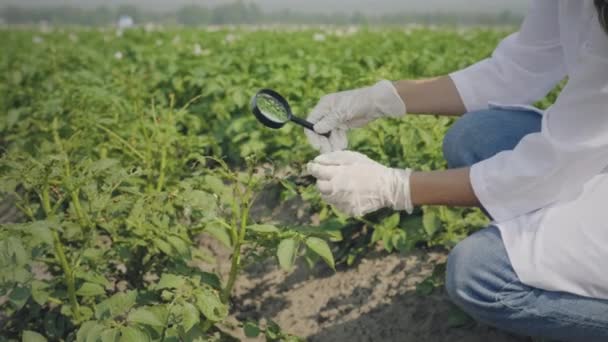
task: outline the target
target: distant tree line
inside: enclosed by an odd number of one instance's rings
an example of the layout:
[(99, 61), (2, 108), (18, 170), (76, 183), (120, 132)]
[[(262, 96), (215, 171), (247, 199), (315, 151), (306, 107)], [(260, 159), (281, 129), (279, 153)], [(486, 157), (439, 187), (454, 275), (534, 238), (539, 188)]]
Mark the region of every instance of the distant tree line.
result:
[(345, 13), (304, 13), (287, 10), (272, 12), (264, 12), (256, 4), (239, 1), (212, 7), (196, 5), (188, 5), (172, 12), (160, 12), (129, 5), (110, 7), (103, 6), (93, 9), (87, 9), (70, 6), (34, 7), (6, 6), (0, 9), (0, 17), (8, 24), (28, 24), (44, 22), (51, 24), (98, 26), (115, 24), (120, 16), (130, 16), (137, 23), (145, 23), (149, 22), (190, 26), (237, 24), (317, 24), (340, 25), (402, 25), (416, 23), (420, 24), (473, 25), (511, 25), (518, 24), (522, 19), (522, 15), (506, 11), (494, 14), (464, 12), (460, 13), (446, 12), (420, 13), (396, 13), (381, 15), (365, 15), (361, 12)]

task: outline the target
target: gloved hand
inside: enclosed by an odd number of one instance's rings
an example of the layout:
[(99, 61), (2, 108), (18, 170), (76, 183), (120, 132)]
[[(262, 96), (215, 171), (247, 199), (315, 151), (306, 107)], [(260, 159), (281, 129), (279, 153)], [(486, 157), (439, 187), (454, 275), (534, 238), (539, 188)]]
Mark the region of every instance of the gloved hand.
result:
[(359, 153), (350, 151), (338, 151), (320, 155), (307, 165), (308, 173), (317, 178), (317, 186), (324, 200), (346, 214), (353, 216), (361, 216), (385, 207), (389, 207), (395, 210), (405, 210), (410, 214), (413, 210), (413, 205), (411, 200), (409, 179), (412, 171), (408, 169), (403, 170), (390, 168), (384, 166)]
[[(314, 131), (305, 130), (308, 139), (312, 146), (318, 149), (323, 153), (345, 149), (348, 145), (346, 131), (351, 128), (361, 127), (373, 120), (384, 116), (397, 117), (406, 115), (406, 106), (398, 94), (392, 82), (383, 80), (373, 86), (326, 95), (319, 102), (308, 116), (307, 120), (314, 124)], [(331, 136), (327, 138), (321, 135), (331, 131)]]

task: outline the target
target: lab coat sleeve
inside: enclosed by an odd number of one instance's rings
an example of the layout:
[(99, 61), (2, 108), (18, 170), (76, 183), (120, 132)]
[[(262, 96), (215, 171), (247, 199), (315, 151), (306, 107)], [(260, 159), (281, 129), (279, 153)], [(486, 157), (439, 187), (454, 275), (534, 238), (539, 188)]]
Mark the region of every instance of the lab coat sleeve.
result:
[(581, 192), (585, 183), (608, 166), (608, 35), (602, 29), (596, 17), (589, 38), (583, 45), (577, 65), (571, 73), (567, 84), (555, 103), (543, 117), (541, 132), (526, 135), (513, 150), (504, 151), (471, 167), (470, 178), (475, 193), (483, 206), (498, 223), (550, 205), (556, 201), (574, 198)]
[(490, 57), (459, 71), (450, 74), (468, 112), (488, 108), (488, 102), (529, 105), (545, 96), (559, 81), (565, 77), (566, 71), (559, 33), (558, 1), (552, 0), (535, 0), (531, 2), (530, 7), (519, 31), (510, 35), (501, 41)]

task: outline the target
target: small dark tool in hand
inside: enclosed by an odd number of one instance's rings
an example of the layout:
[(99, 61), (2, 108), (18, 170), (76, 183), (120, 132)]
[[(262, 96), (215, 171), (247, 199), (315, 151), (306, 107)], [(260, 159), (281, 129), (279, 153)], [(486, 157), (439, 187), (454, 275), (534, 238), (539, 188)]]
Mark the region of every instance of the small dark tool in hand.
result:
[[(252, 99), (251, 104), (252, 112), (261, 123), (270, 128), (277, 129), (283, 127), (286, 123), (291, 121), (308, 129), (314, 131), (312, 123), (304, 119), (298, 117), (293, 114), (287, 100), (278, 93), (270, 89), (261, 89)], [(330, 137), (330, 133), (321, 134), (326, 137)]]

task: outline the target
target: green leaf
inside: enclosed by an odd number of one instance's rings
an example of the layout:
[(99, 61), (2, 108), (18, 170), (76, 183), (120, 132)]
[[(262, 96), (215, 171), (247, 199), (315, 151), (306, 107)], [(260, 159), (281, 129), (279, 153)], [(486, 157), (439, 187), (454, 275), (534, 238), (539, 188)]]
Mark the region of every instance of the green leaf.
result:
[(438, 217), (434, 211), (425, 211), (425, 212), (423, 216), (423, 226), (428, 236), (431, 237), (435, 234), (441, 226), (441, 222)]
[(104, 326), (95, 321), (88, 321), (83, 323), (81, 327), (77, 333), (77, 342), (96, 342), (101, 336), (102, 331), (104, 330)]
[(78, 308), (79, 316), (80, 314), (80, 319), (85, 321), (89, 320), (93, 318), (93, 311), (89, 306), (81, 305)]
[(254, 225), (251, 225), (246, 228), (257, 233), (266, 233), (264, 234), (275, 233), (280, 232), (279, 228), (273, 225), (265, 224), (258, 224)]
[(315, 237), (308, 237), (305, 242), (308, 248), (309, 248), (321, 257), (331, 268), (335, 270), (335, 264), (332, 252), (328, 244), (325, 240)]
[(174, 256), (175, 254), (174, 250), (169, 243), (168, 243), (162, 239), (158, 238), (156, 238), (152, 240), (154, 244), (160, 251), (169, 256)]
[(397, 229), (393, 231), (393, 234), (391, 238), (391, 242), (394, 247), (395, 248), (402, 252), (406, 250), (407, 246), (406, 242), (408, 242), (406, 238), (407, 234), (404, 230), (398, 229)]
[(392, 239), (392, 235), (393, 231), (391, 230), (384, 230), (383, 233), (382, 237), (383, 245), (386, 251), (390, 253), (393, 251)]
[(400, 221), (400, 215), (399, 213), (395, 213), (390, 216), (384, 219), (381, 223), (382, 227), (389, 229), (390, 229), (394, 228), (398, 226)]
[(87, 335), (91, 329), (97, 325), (99, 324), (94, 321), (88, 321), (83, 323), (80, 327), (77, 332), (76, 338), (78, 342), (82, 342), (86, 341)]
[(201, 261), (208, 264), (216, 264), (216, 259), (211, 251), (210, 251), (206, 248), (193, 245), (190, 248), (190, 253), (192, 257), (193, 260), (196, 260)]
[(232, 99), (234, 104), (238, 107), (244, 107), (247, 102), (247, 98), (243, 93), (242, 91), (236, 90), (234, 91)]
[(27, 228), (28, 233), (32, 235), (34, 244), (44, 243), (52, 247), (53, 241), (52, 232), (50, 226), (58, 223), (54, 223), (47, 221), (36, 221), (29, 224)]
[(101, 159), (92, 163), (88, 168), (90, 172), (97, 173), (106, 170), (114, 166), (118, 165), (118, 161), (114, 159)]
[(105, 294), (105, 290), (104, 287), (98, 284), (87, 282), (85, 282), (76, 292), (76, 294), (80, 296), (89, 297), (101, 295)]
[(217, 289), (221, 289), (221, 282), (219, 277), (216, 273), (206, 272), (203, 271), (200, 273), (201, 277), (201, 283), (207, 284), (213, 288)]
[(176, 275), (164, 273), (161, 277), (161, 278), (155, 288), (158, 289), (181, 288), (186, 283), (186, 279), (184, 277)]
[(95, 312), (95, 317), (98, 319), (107, 319), (122, 315), (131, 309), (135, 305), (137, 296), (137, 291), (134, 290), (123, 293), (118, 293), (96, 305)]
[(267, 321), (267, 326), (265, 331), (266, 335), (266, 337), (272, 341), (278, 340), (281, 334), (281, 329), (279, 325), (275, 322), (271, 320)]
[(120, 328), (120, 342), (146, 342), (151, 341), (147, 333), (141, 330), (134, 327), (127, 326)]
[(161, 320), (161, 318), (157, 316), (158, 315), (147, 308), (143, 307), (131, 311), (126, 320), (133, 323), (137, 323), (145, 325), (161, 327), (165, 326), (165, 322)]
[(198, 342), (213, 341), (213, 339), (209, 339), (209, 334), (203, 331), (203, 330), (200, 325), (194, 325), (189, 331), (185, 331), (180, 337), (181, 337), (179, 341), (190, 342)]
[(385, 230), (380, 227), (376, 227), (373, 231), (371, 239), (371, 243), (375, 243), (381, 240), (382, 240), (384, 231)]
[(70, 240), (79, 239), (83, 237), (83, 234), (82, 227), (78, 224), (74, 222), (66, 221), (65, 221), (61, 224), (63, 232), (63, 237), (66, 239)]
[(147, 309), (155, 315), (159, 320), (165, 324), (167, 324), (170, 313), (169, 310), (172, 307), (169, 305), (162, 305), (156, 304), (151, 306), (147, 306), (146, 309)]
[(181, 256), (189, 258), (190, 254), (189, 243), (188, 243), (181, 238), (179, 237), (170, 235), (166, 237), (166, 238), (170, 245), (174, 247), (175, 249)]
[(172, 292), (168, 290), (163, 290), (160, 296), (162, 300), (167, 302), (172, 300), (175, 296), (176, 295)]
[(219, 197), (220, 202), (226, 204), (230, 204), (233, 198), (232, 190), (230, 186), (225, 185), (221, 178), (213, 175), (206, 175), (203, 181), (205, 189), (209, 190), (212, 193)]
[(88, 248), (83, 251), (82, 256), (83, 254), (83, 258), (88, 259), (88, 261), (97, 261), (101, 259), (104, 254), (104, 250), (97, 248)]
[(207, 175), (205, 176), (204, 177), (204, 187), (209, 190), (213, 193), (218, 194), (222, 194), (227, 190), (229, 189), (224, 183), (221, 178), (218, 177), (213, 175)]
[(39, 280), (33, 280), (31, 286), (31, 293), (33, 300), (40, 305), (44, 305), (46, 302), (50, 294), (48, 288), (49, 288), (49, 284)]
[(76, 269), (75, 274), (74, 274), (77, 279), (81, 279), (86, 281), (92, 283), (100, 285), (104, 287), (109, 286), (109, 282), (102, 274), (96, 273), (92, 271), (79, 269)]
[(232, 243), (230, 233), (227, 228), (223, 225), (217, 222), (211, 222), (205, 226), (204, 232), (210, 235), (215, 238), (227, 247), (232, 248)]
[(254, 338), (259, 336), (260, 332), (260, 328), (259, 328), (258, 324), (257, 324), (253, 322), (246, 322), (243, 327), (245, 335), (250, 338)]
[(226, 317), (228, 313), (228, 309), (226, 305), (222, 303), (216, 291), (205, 287), (199, 289), (195, 291), (196, 305), (197, 307), (203, 314), (207, 319), (213, 322), (217, 322), (222, 321)]
[(201, 190), (188, 190), (182, 194), (182, 199), (185, 205), (187, 205), (194, 209), (203, 211), (209, 213), (215, 212), (216, 208), (216, 201), (213, 195)]
[(0, 250), (4, 251), (3, 256), (8, 257), (7, 261), (15, 267), (20, 266), (26, 265), (30, 258), (28, 253), (21, 240), (15, 237), (11, 236), (4, 240), (0, 240), (4, 244)]
[(281, 193), (281, 200), (283, 201), (287, 201), (297, 196), (298, 195), (297, 186), (294, 182), (284, 179), (283, 180), (279, 180), (284, 189)]
[(31, 292), (29, 288), (17, 286), (13, 288), (8, 298), (9, 300), (16, 310), (20, 310), (26, 303), (30, 296)]
[(22, 342), (46, 342), (47, 340), (44, 336), (34, 331), (25, 330), (23, 333), (22, 338)]
[(192, 327), (200, 322), (200, 315), (198, 309), (192, 304), (187, 302), (183, 304), (182, 318), (183, 316), (182, 323), (185, 332), (188, 332)]
[(101, 335), (101, 342), (118, 342), (119, 336), (120, 336), (120, 332), (118, 329), (112, 328), (111, 329), (107, 329), (102, 332)]
[(288, 238), (281, 241), (278, 246), (277, 251), (277, 255), (279, 264), (283, 270), (289, 271), (293, 268), (297, 254), (299, 246), (299, 244), (296, 240), (292, 238)]
[(345, 225), (345, 223), (336, 218), (332, 218), (325, 221), (321, 223), (320, 227), (317, 228), (323, 233), (327, 235), (330, 241), (340, 241), (343, 239), (342, 230)]
[(432, 145), (434, 139), (431, 133), (427, 130), (420, 127), (419, 128), (418, 126), (417, 131), (419, 135), (422, 140), (427, 145)]
[(458, 209), (442, 206), (438, 208), (439, 216), (440, 220), (442, 220), (446, 222), (456, 222), (462, 220), (462, 217)]

